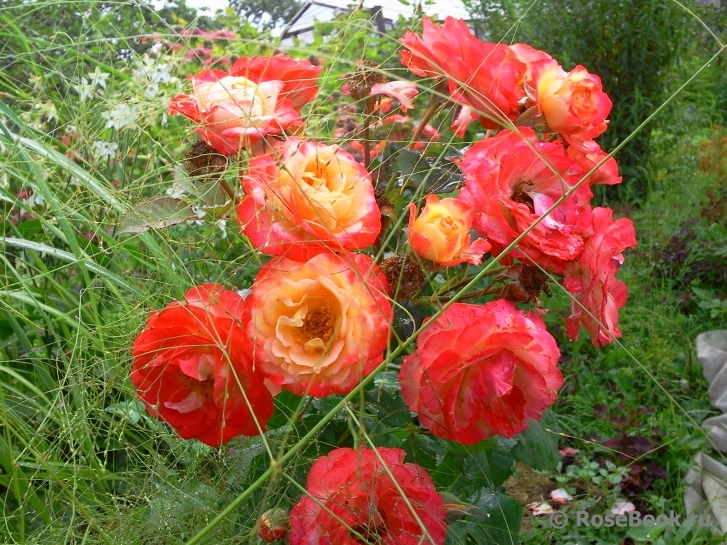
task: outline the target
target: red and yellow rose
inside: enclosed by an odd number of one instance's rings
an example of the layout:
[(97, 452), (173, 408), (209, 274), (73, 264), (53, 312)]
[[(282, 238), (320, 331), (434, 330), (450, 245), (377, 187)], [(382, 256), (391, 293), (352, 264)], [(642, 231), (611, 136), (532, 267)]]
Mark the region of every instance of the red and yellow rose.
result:
[(390, 290), (387, 281), (369, 256), (349, 253), (344, 255), (320, 254), (303, 263), (285, 258), (278, 258), (263, 266), (253, 285), (250, 300), (252, 314), (248, 331), (254, 342), (256, 366), (262, 369), (272, 382), (299, 395), (307, 394), (318, 397), (347, 393), (381, 362), (387, 345), (392, 312), (388, 297)]
[(373, 244), (381, 228), (381, 219), (370, 175), (350, 154), (336, 146), (330, 146), (322, 143), (290, 139), (279, 147), (280, 156), (264, 155), (253, 158), (242, 181), (246, 193), (237, 209), (238, 225), (254, 246), (264, 253), (304, 260), (316, 254), (361, 249)]
[(437, 195), (432, 194), (427, 196), (425, 205), (420, 214), (416, 216), (416, 205), (412, 202), (409, 207), (409, 241), (413, 251), (421, 257), (446, 266), (453, 266), (465, 262), (477, 265), (481, 262), (483, 254), (490, 250), (490, 245), (485, 239), (477, 239), (474, 243), (470, 243), (470, 230), (475, 209), (459, 200), (451, 198), (440, 199)]

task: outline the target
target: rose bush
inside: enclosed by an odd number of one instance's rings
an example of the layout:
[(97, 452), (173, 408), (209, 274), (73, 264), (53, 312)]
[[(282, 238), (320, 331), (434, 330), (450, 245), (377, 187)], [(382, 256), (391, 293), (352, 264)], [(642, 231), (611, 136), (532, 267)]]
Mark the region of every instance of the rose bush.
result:
[(454, 303), (418, 337), (416, 351), (404, 358), (399, 377), (404, 399), (411, 410), (418, 413), (420, 421), (433, 435), (465, 444), (472, 444), (496, 435), (511, 437), (527, 428), (529, 418), (538, 420), (545, 409), (554, 403), (564, 379), (557, 367), (560, 352), (554, 339), (546, 330), (543, 322), (534, 314), (518, 310), (513, 303), (501, 299), (482, 305)]
[(320, 253), (362, 249), (374, 242), (381, 228), (380, 212), (376, 202), (371, 177), (364, 167), (347, 152), (338, 147), (296, 139), (290, 139), (278, 148), (279, 156), (263, 155), (253, 158), (242, 180), (245, 194), (236, 211), (240, 228), (256, 248), (270, 255), (285, 255), (293, 259), (303, 260)]
[(349, 253), (344, 255), (320, 254), (303, 263), (285, 258), (278, 258), (263, 266), (254, 283), (250, 297), (251, 316), (248, 331), (255, 343), (255, 360), (272, 382), (299, 395), (306, 394), (319, 397), (347, 393), (382, 361), (387, 344), (392, 313), (388, 283), (371, 258), (365, 255)]
[[(366, 448), (339, 448), (316, 460), (310, 470), (307, 482), (307, 495), (291, 511), (290, 545), (355, 545), (363, 540), (390, 545), (418, 545), (422, 543), (444, 544), (446, 527), (444, 503), (427, 472), (416, 464), (402, 463), (406, 453), (402, 449), (378, 447), (376, 451)], [(412, 509), (422, 524), (418, 522)], [(408, 500), (411, 510), (404, 499)]]
[(265, 424), (273, 412), (272, 395), (264, 383), (264, 376), (253, 367), (252, 344), (245, 330), (250, 315), (241, 296), (214, 284), (204, 284), (188, 291), (183, 302), (173, 302), (161, 311), (152, 313), (143, 331), (136, 337), (132, 349), (131, 379), (148, 412), (173, 426), (183, 439), (195, 438), (210, 446), (220, 446), (238, 435), (255, 436), (265, 431)]

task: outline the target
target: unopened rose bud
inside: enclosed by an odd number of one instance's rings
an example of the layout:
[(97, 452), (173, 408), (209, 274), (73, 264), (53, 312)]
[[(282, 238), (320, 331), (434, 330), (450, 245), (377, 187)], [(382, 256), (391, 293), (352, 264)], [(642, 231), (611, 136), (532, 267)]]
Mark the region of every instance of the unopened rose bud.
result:
[(287, 510), (280, 508), (274, 508), (267, 511), (260, 516), (257, 523), (258, 535), (264, 542), (271, 543), (281, 540), (287, 533), (289, 529), (289, 514)]

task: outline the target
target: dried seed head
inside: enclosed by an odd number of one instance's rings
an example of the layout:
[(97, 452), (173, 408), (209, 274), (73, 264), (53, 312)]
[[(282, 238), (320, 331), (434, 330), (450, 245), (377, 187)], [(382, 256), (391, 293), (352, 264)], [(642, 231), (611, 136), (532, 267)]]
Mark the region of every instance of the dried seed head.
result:
[(211, 146), (200, 140), (191, 146), (185, 154), (185, 166), (190, 177), (220, 177), (227, 167), (228, 163), (228, 159), (224, 156), (216, 152)]
[(379, 264), (379, 268), (387, 279), (392, 291), (398, 301), (402, 301), (419, 290), (426, 279), (426, 277), (417, 263), (413, 260), (407, 257), (399, 255), (395, 255), (384, 260)]
[(388, 78), (381, 73), (371, 69), (376, 68), (375, 64), (369, 61), (362, 61), (361, 65), (353, 75), (349, 77), (350, 95), (357, 101), (369, 96), (372, 87), (376, 84), (388, 82)]

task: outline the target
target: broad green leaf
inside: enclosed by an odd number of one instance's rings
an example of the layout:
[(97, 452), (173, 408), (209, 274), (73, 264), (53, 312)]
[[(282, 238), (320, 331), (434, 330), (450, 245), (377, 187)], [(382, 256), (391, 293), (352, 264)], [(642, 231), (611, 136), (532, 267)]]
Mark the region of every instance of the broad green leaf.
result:
[(456, 191), (461, 188), (464, 183), (464, 177), (458, 166), (453, 162), (447, 159), (439, 159), (428, 157), (418, 152), (407, 149), (403, 149), (397, 152), (393, 169), (402, 172), (403, 184), (415, 187), (424, 186), (425, 193), (448, 193)]
[(499, 492), (494, 492), (490, 489), (483, 489), (479, 499), (475, 505), (464, 518), (449, 525), (446, 542), (447, 545), (463, 545), (467, 544), (486, 545), (506, 545), (519, 543), (519, 535), (522, 513), (522, 507), (518, 502)]
[(121, 217), (118, 234), (133, 233), (140, 233), (150, 229), (160, 229), (173, 225), (183, 223), (191, 219), (198, 219), (191, 205), (182, 200), (169, 197), (158, 197), (141, 203)]
[(517, 443), (512, 451), (516, 458), (536, 470), (550, 470), (556, 468), (561, 457), (557, 447), (558, 439), (556, 433), (558, 429), (557, 422), (554, 415), (546, 410), (540, 422), (530, 420), (528, 429), (517, 436)]

